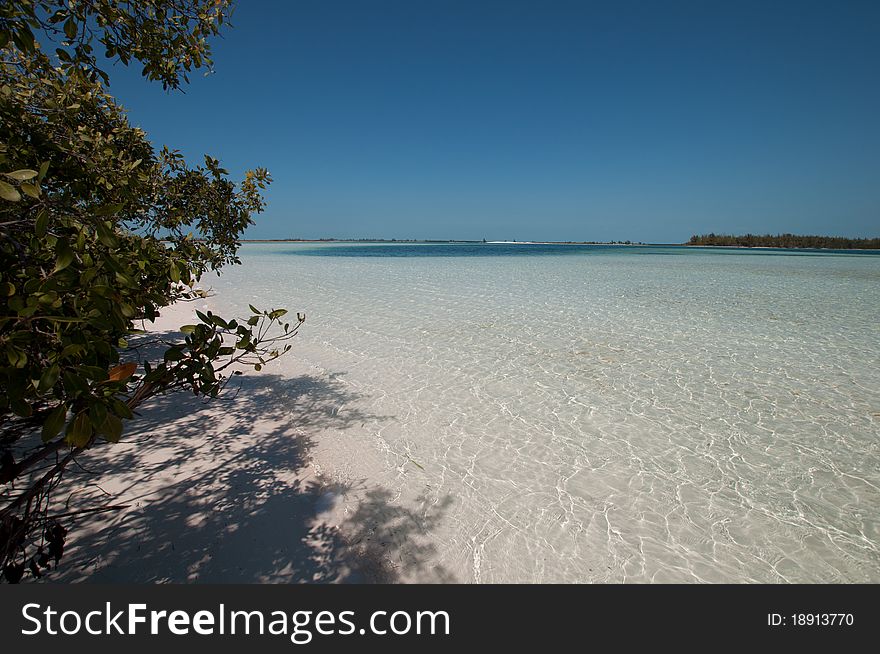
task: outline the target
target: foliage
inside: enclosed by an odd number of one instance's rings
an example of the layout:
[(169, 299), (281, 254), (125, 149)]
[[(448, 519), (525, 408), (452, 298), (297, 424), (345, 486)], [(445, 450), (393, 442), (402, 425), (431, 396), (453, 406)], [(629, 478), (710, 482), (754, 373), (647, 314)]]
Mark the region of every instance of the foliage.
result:
[[(142, 64), (142, 74), (150, 80), (162, 82), (164, 88), (178, 88), (192, 70), (211, 65), (211, 50), (207, 39), (218, 34), (224, 23), (228, 22), (232, 9), (230, 0), (59, 0), (12, 0), (0, 6), (0, 46), (8, 52), (13, 48), (46, 69), (57, 63), (66, 75), (85, 76), (94, 81), (110, 82), (107, 74), (99, 68), (95, 47), (103, 46), (105, 58), (126, 65), (135, 60)], [(54, 46), (54, 63), (40, 46), (35, 33)]]
[[(229, 2), (190, 0), (112, 1), (16, 0), (0, 7), (0, 299), (0, 432), (5, 442), (0, 468), (6, 505), (0, 513), (0, 564), (8, 581), (19, 580), (27, 567), (36, 576), (63, 552), (64, 528), (45, 515), (49, 492), (75, 455), (98, 442), (118, 442), (136, 406), (152, 395), (180, 388), (216, 397), (234, 365), (260, 366), (286, 351), (304, 316), (292, 325), (283, 321), (286, 310), (257, 311), (245, 321), (227, 320), (208, 312), (199, 314), (200, 324), (183, 327), (185, 338), (168, 348), (161, 360), (140, 366), (128, 360), (128, 341), (141, 321), (154, 320), (164, 305), (206, 296), (194, 286), (204, 274), (236, 262), (240, 236), (264, 206), (262, 192), (271, 180), (265, 168), (248, 171), (240, 184), (235, 184), (217, 160), (206, 155), (203, 165), (189, 166), (177, 151), (155, 149), (104, 88), (108, 77), (99, 67), (93, 47), (103, 45), (106, 56), (124, 63), (141, 61), (144, 76), (176, 89), (191, 70), (211, 64), (207, 41), (229, 17)], [(15, 460), (10, 444), (30, 427), (40, 428), (44, 445)], [(58, 46), (51, 56), (42, 49), (47, 42)]]
[(713, 233), (705, 235), (693, 235), (687, 245), (706, 246), (772, 247), (786, 248), (841, 249), (880, 249), (880, 238), (859, 238), (855, 239), (840, 237), (784, 234), (772, 235), (758, 235), (748, 234), (739, 236), (727, 235), (719, 235)]

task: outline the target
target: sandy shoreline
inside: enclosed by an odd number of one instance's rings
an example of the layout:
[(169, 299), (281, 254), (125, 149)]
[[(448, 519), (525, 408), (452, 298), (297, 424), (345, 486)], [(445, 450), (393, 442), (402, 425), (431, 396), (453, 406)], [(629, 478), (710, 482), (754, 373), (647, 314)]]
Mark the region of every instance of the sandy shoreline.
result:
[[(153, 399), (143, 407), (120, 444), (96, 447), (81, 457), (54, 495), (55, 513), (112, 505), (127, 505), (125, 509), (72, 520), (67, 552), (59, 568), (45, 579), (50, 582), (268, 582), (272, 583), (442, 581), (445, 575), (431, 567), (431, 547), (420, 538), (431, 515), (399, 504), (391, 493), (366, 481), (330, 480), (312, 451), (320, 434), (338, 427), (340, 408), (346, 397), (344, 383), (288, 361), (282, 370), (251, 371), (235, 378), (219, 399), (207, 401), (182, 392)], [(153, 331), (171, 336), (180, 325), (195, 322), (194, 310), (208, 308), (200, 302), (168, 307), (156, 323)]]

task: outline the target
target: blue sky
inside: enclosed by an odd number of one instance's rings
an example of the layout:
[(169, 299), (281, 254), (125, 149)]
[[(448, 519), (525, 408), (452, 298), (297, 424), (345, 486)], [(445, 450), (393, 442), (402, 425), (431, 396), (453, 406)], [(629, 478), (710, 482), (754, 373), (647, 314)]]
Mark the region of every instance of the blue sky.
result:
[(215, 44), (215, 75), (195, 74), (185, 93), (169, 93), (139, 78), (139, 66), (111, 70), (111, 89), (156, 144), (179, 149), (194, 163), (210, 152), (237, 176), (248, 167), (267, 166), (275, 180), (268, 193), (269, 207), (248, 232), (248, 238), (364, 237), (679, 242), (699, 232), (790, 232), (861, 236), (880, 236), (880, 2), (675, 2), (360, 0), (240, 1), (229, 30)]

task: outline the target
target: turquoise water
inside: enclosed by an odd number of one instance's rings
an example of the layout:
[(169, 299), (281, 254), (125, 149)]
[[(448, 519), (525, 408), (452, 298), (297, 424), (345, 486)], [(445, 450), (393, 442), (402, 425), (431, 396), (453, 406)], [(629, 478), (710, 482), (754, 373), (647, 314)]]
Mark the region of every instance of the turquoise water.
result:
[(341, 243), (309, 245), (298, 244), (289, 249), (281, 249), (289, 254), (305, 256), (358, 257), (463, 257), (556, 256), (649, 255), (692, 256), (696, 254), (747, 256), (813, 256), (819, 254), (826, 256), (880, 256), (879, 251), (858, 250), (786, 249), (756, 248), (750, 249), (734, 248), (683, 247), (676, 245), (629, 245), (533, 243), (468, 243)]
[(338, 479), (383, 485), (402, 504), (449, 507), (424, 535), (434, 549), (433, 561), (462, 582), (713, 581), (811, 582), (880, 581), (880, 255), (864, 253), (649, 247), (500, 244), (272, 244), (246, 244), (242, 264), (214, 282), (218, 310), (247, 315), (247, 303), (305, 312), (308, 318), (292, 354), (269, 368), (292, 377), (303, 373), (341, 381), (352, 393), (336, 410), (358, 418), (323, 427), (314, 456), (322, 471)]

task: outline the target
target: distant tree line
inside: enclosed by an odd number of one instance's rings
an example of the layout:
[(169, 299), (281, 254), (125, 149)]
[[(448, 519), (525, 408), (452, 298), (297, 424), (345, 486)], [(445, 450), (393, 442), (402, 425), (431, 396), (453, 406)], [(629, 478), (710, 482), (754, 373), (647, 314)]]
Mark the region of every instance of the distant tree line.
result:
[(744, 235), (728, 235), (712, 233), (692, 236), (687, 245), (702, 246), (776, 247), (783, 248), (815, 248), (838, 249), (880, 249), (880, 238), (852, 238), (810, 235), (797, 235), (788, 233), (773, 235), (769, 234), (761, 235), (748, 234)]

